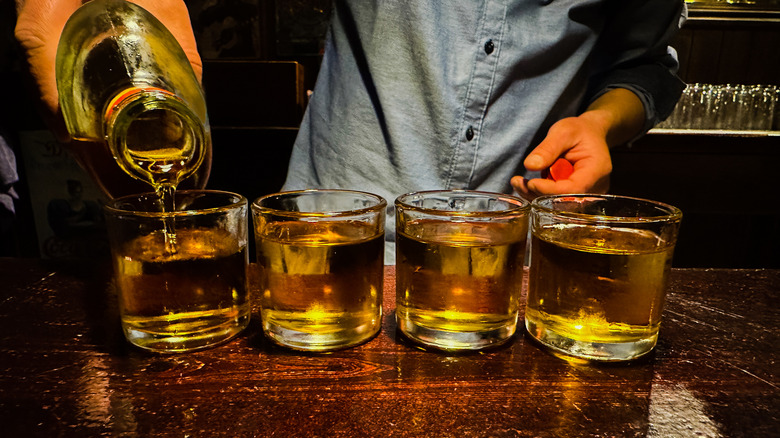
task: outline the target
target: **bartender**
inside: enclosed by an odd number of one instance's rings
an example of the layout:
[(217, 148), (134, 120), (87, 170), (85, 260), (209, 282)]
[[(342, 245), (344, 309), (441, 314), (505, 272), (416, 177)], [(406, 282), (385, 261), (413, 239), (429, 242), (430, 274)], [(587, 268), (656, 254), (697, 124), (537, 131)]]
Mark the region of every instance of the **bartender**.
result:
[[(609, 147), (632, 140), (669, 115), (685, 85), (675, 76), (678, 61), (668, 42), (683, 22), (686, 12), (683, 0), (527, 0), (442, 2), (437, 0), (383, 2), (357, 0), (335, 2), (319, 77), (293, 150), (285, 189), (316, 187), (360, 188), (391, 199), (407, 191), (431, 189), (470, 189), (509, 193), (513, 189), (525, 196), (572, 192), (606, 192), (611, 168)], [(532, 177), (562, 156), (574, 164), (574, 171), (567, 180), (551, 181)]]
[[(520, 194), (530, 198), (543, 194), (607, 191), (611, 168), (609, 148), (633, 140), (670, 114), (684, 86), (675, 74), (678, 61), (668, 42), (685, 19), (686, 10), (683, 0), (470, 0), (443, 2), (438, 0), (392, 1), (342, 0), (334, 2), (321, 70), (294, 147), (284, 189), (323, 188), (357, 189), (376, 193), (391, 201), (404, 192), (429, 189), (469, 189)], [(15, 33), (25, 51), (33, 75), (56, 128), (59, 121), (53, 62), (59, 35), (68, 16), (81, 4), (81, 0), (17, 0), (18, 21)], [(200, 64), (185, 4), (180, 1), (135, 0), (161, 20), (178, 39), (199, 74)], [(556, 181), (538, 178), (539, 173), (561, 156), (575, 166), (570, 178)]]

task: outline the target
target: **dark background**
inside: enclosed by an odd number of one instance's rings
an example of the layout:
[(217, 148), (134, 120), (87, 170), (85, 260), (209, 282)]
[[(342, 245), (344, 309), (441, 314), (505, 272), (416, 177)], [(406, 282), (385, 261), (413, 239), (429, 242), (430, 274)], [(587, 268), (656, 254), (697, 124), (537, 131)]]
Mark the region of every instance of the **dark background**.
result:
[[(278, 190), (283, 182), (292, 144), (306, 104), (306, 94), (316, 79), (329, 10), (330, 0), (187, 0), (204, 66), (203, 78), (212, 129), (214, 160), (209, 187), (240, 192), (249, 199)], [(636, 142), (614, 149), (611, 193), (649, 198), (673, 204), (683, 210), (684, 218), (674, 262), (678, 267), (780, 268), (780, 174), (777, 170), (780, 153), (780, 136), (706, 133), (651, 133)], [(692, 3), (688, 22), (673, 43), (681, 60), (680, 77), (688, 83), (780, 85), (780, 8), (774, 0), (749, 5), (724, 7), (714, 2)], [(12, 32), (15, 19), (13, 1), (0, 2), (0, 119), (0, 128), (16, 151), (21, 181), (15, 186), (20, 197), (13, 227), (1, 236), (0, 256), (40, 257), (29, 199), (25, 165), (19, 151), (19, 132), (44, 129), (24, 85), (25, 81)]]

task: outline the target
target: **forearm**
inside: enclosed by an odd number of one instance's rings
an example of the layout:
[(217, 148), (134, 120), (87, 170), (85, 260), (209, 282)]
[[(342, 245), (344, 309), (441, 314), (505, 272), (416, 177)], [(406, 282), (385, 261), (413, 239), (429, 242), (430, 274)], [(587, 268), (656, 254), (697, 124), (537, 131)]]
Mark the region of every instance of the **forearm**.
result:
[(580, 116), (595, 128), (602, 132), (608, 146), (612, 147), (623, 144), (633, 139), (640, 134), (645, 122), (645, 109), (640, 99), (631, 91), (621, 88), (616, 88), (605, 93), (591, 103), (588, 107)]
[(605, 92), (617, 88), (630, 90), (637, 94), (646, 111), (643, 130), (647, 130), (667, 117), (672, 111), (685, 85), (676, 74), (679, 64), (674, 50), (670, 50), (670, 43), (687, 16), (687, 10), (682, 0), (613, 0), (605, 12), (609, 15), (608, 24), (604, 29), (594, 50), (593, 67), (586, 97), (588, 103)]

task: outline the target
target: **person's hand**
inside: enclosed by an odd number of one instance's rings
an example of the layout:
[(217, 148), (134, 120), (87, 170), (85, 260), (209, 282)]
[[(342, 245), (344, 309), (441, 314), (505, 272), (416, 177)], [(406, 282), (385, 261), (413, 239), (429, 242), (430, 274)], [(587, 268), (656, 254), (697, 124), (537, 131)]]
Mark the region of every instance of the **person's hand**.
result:
[[(67, 140), (68, 136), (60, 116), (55, 74), (55, 61), (60, 35), (68, 19), (84, 2), (80, 0), (17, 0), (17, 20), (15, 35), (22, 48), (31, 75), (34, 80), (43, 107), (45, 119), (59, 140)], [(199, 56), (186, 5), (180, 0), (161, 1), (157, 0), (131, 0), (157, 17), (175, 37), (188, 57), (197, 76), (200, 80), (203, 65)]]
[(564, 158), (573, 164), (573, 171), (568, 178), (561, 180), (554, 180), (542, 178), (527, 179), (521, 176), (515, 176), (509, 181), (517, 193), (529, 200), (541, 195), (573, 193), (606, 193), (609, 188), (609, 179), (612, 169), (612, 163), (609, 148), (627, 141), (638, 135), (644, 124), (644, 108), (638, 97), (630, 90), (617, 88), (606, 92), (592, 103), (581, 116), (562, 119), (551, 126), (545, 139), (531, 151), (524, 161), (524, 165), (528, 171), (542, 171), (548, 168), (559, 158)]
[(528, 156), (523, 163), (528, 171), (542, 171), (550, 167), (561, 156), (573, 164), (573, 171), (567, 179), (555, 180), (544, 178), (527, 179), (517, 175), (510, 180), (513, 188), (524, 197), (531, 199), (539, 195), (569, 193), (606, 193), (609, 187), (609, 178), (612, 168), (611, 159), (606, 139), (606, 132), (596, 124), (590, 122), (587, 112), (581, 116), (562, 119), (553, 125), (545, 138)]
[[(150, 190), (149, 186), (127, 176), (114, 161), (106, 145), (84, 142), (71, 142), (60, 111), (55, 73), (55, 60), (61, 33), (68, 19), (85, 1), (79, 0), (17, 0), (17, 20), (15, 35), (22, 49), (33, 84), (32, 91), (40, 101), (43, 119), (59, 141), (65, 145), (79, 164), (88, 171), (101, 188), (111, 196)], [(202, 73), (202, 65), (185, 3), (181, 0), (131, 0), (159, 19), (178, 41), (188, 58), (199, 81)], [(195, 186), (204, 186), (211, 165), (205, 162), (196, 176)]]

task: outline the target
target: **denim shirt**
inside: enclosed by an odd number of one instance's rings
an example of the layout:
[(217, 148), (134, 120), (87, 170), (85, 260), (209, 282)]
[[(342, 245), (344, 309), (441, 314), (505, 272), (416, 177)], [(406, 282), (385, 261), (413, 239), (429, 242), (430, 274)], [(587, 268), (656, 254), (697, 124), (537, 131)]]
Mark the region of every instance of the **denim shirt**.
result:
[(386, 198), (390, 206), (398, 195), (411, 191), (437, 189), (469, 189), (511, 193), (510, 177), (527, 174), (521, 163), (528, 152), (543, 139), (550, 125), (561, 118), (578, 115), (590, 102), (609, 89), (622, 86), (638, 94), (646, 111), (645, 130), (667, 117), (685, 85), (676, 77), (677, 57), (667, 43), (685, 19), (686, 11), (683, 0), (335, 0), (321, 69), (295, 144), (284, 189), (337, 188), (370, 191)]

